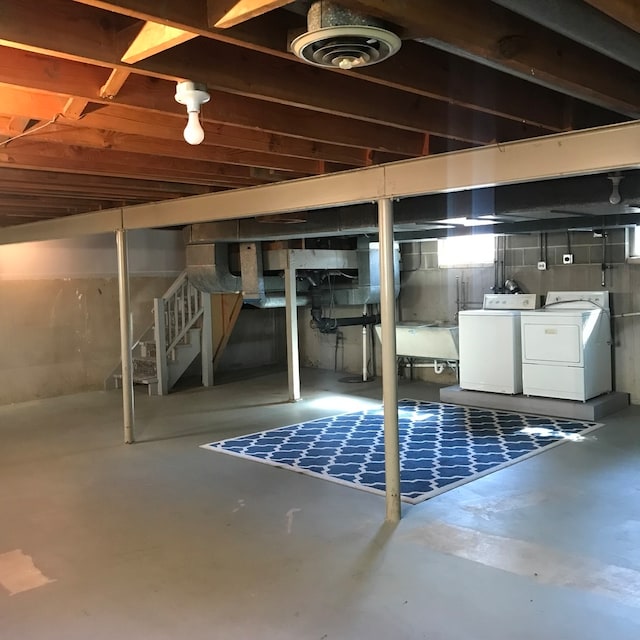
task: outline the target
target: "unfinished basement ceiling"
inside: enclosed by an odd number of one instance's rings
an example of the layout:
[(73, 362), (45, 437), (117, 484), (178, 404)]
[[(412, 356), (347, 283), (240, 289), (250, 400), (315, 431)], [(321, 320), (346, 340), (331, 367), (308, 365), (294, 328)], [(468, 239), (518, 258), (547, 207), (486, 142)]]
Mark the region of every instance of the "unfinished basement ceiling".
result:
[[(301, 61), (288, 50), (288, 43), (307, 29), (306, 14), (312, 3), (265, 0), (76, 0), (0, 0), (0, 227), (112, 208), (323, 174), (414, 157), (640, 119), (640, 20), (636, 0), (455, 0), (342, 0), (339, 5), (373, 18), (403, 40), (399, 51), (380, 64), (347, 70), (318, 68)], [(533, 188), (521, 192), (516, 216), (501, 223), (548, 221), (569, 228), (574, 217), (635, 215), (639, 198), (636, 175), (628, 174), (621, 183), (622, 203), (609, 205), (611, 182), (606, 175), (584, 178), (589, 200), (567, 202), (561, 186), (540, 206)], [(186, 110), (174, 100), (175, 82), (184, 79), (206, 83), (212, 99), (201, 108), (206, 140), (197, 147), (183, 142)], [(415, 216), (398, 229), (412, 223), (420, 231), (433, 228), (434, 216), (415, 198), (403, 206)], [(438, 217), (459, 216), (461, 206), (452, 196), (439, 196)], [(301, 234), (303, 225), (288, 225), (287, 234)], [(491, 213), (513, 214), (506, 206)]]

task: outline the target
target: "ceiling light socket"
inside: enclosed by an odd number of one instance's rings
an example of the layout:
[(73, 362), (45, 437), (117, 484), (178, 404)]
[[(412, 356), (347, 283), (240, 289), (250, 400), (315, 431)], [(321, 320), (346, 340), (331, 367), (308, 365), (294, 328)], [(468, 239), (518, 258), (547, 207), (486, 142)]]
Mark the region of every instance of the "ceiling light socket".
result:
[(546, 261), (538, 261), (537, 265), (537, 269), (541, 271), (545, 271), (547, 269), (547, 265)]
[(563, 264), (573, 264), (574, 260), (574, 255), (570, 253), (565, 253), (567, 254), (563, 254), (563, 258), (562, 260)]
[(188, 121), (183, 133), (185, 141), (193, 145), (200, 144), (204, 139), (204, 132), (198, 118), (201, 104), (209, 102), (210, 96), (205, 85), (191, 81), (182, 81), (177, 83), (176, 88), (175, 101), (186, 106), (188, 117)]

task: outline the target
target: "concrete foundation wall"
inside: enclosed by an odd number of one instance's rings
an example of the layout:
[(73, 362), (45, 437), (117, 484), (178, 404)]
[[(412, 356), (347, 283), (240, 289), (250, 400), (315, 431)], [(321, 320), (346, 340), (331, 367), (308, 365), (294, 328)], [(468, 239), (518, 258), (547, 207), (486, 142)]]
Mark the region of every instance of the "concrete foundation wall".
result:
[[(120, 351), (118, 292), (118, 280), (113, 278), (81, 278), (0, 281), (0, 333), (3, 345), (0, 361), (0, 404), (5, 404), (102, 388), (107, 374), (119, 363)], [(133, 335), (137, 337), (152, 321), (151, 311), (154, 297), (161, 296), (175, 278), (171, 277), (133, 277), (130, 282), (132, 309), (134, 321)]]
[[(43, 242), (0, 247), (0, 333), (2, 347), (0, 361), (0, 404), (5, 404), (102, 388), (106, 376), (119, 363), (120, 355), (118, 288), (115, 240), (110, 234), (70, 240)], [(184, 251), (180, 232), (169, 231), (131, 232), (128, 237), (133, 334), (136, 339), (152, 321), (153, 298), (162, 295), (184, 267)]]
[[(497, 266), (460, 269), (437, 267), (437, 240), (402, 244), (401, 292), (398, 301), (398, 319), (405, 321), (432, 321), (457, 323), (457, 314), (460, 310), (481, 307), (484, 293), (489, 293), (495, 284), (503, 285), (503, 277), (516, 280), (525, 292), (538, 294), (542, 297), (550, 290), (602, 290), (603, 241), (590, 231), (579, 232), (547, 234), (544, 251), (544, 237), (537, 234), (500, 238)], [(640, 310), (640, 266), (625, 263), (625, 240), (624, 229), (607, 231), (605, 254), (604, 289), (609, 290), (612, 316)], [(640, 404), (640, 317), (612, 318), (614, 345), (614, 390), (630, 393), (632, 403)], [(304, 365), (334, 369), (335, 335), (321, 335), (308, 326), (308, 310), (301, 310), (300, 323), (302, 361)], [(344, 328), (338, 344), (337, 369), (353, 374), (361, 372), (361, 328)], [(439, 376), (429, 369), (415, 369), (416, 378), (446, 383), (455, 383), (456, 373), (447, 370)], [(336, 315), (357, 315), (361, 309), (336, 309)], [(573, 253), (574, 264), (563, 264), (564, 253)], [(547, 269), (539, 272), (537, 264), (543, 258), (547, 263)], [(379, 343), (376, 338), (377, 360), (379, 364)]]
[[(114, 235), (101, 235), (74, 239), (32, 243), (0, 247), (0, 405), (103, 388), (104, 380), (120, 361), (119, 311), (116, 248)], [(128, 233), (131, 302), (134, 341), (153, 323), (153, 299), (162, 295), (185, 267), (185, 255), (182, 234), (176, 231), (145, 230)], [(242, 309), (217, 371), (234, 370), (286, 363), (284, 309)], [(193, 372), (199, 376), (201, 366), (194, 363)]]

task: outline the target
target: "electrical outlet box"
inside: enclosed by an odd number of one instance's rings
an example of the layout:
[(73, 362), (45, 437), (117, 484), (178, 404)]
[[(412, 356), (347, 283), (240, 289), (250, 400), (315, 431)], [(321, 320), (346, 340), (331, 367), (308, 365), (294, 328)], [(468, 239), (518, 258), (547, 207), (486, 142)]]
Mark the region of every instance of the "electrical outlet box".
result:
[(574, 260), (574, 258), (573, 254), (567, 253), (568, 254), (563, 254), (563, 264), (573, 264)]
[(547, 269), (547, 265), (545, 261), (538, 261), (537, 265), (537, 269), (543, 271)]

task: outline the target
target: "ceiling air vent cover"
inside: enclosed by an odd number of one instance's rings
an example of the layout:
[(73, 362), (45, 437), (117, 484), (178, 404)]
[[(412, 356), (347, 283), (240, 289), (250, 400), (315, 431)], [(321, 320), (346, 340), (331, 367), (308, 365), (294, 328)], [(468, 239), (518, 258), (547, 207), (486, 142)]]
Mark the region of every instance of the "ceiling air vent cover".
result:
[(309, 63), (319, 66), (332, 68), (349, 69), (366, 66), (380, 62), (396, 53), (402, 44), (398, 36), (384, 28), (384, 23), (375, 19), (350, 10), (328, 1), (318, 0), (312, 4), (307, 16), (308, 32), (294, 39), (290, 46), (294, 54)]

